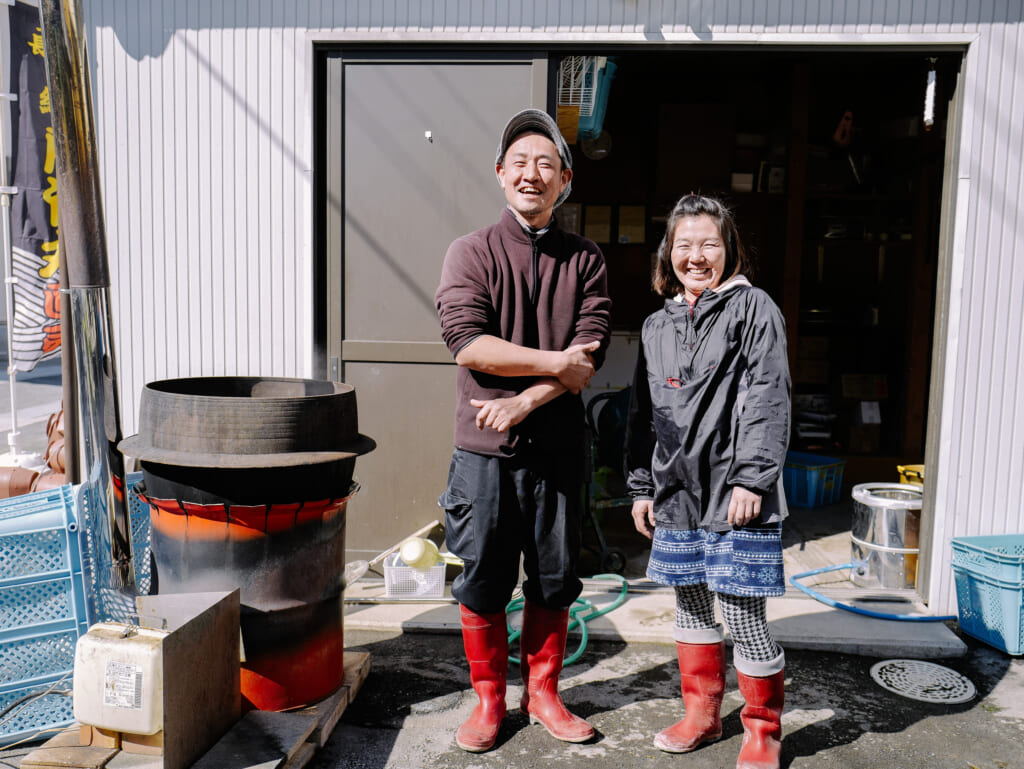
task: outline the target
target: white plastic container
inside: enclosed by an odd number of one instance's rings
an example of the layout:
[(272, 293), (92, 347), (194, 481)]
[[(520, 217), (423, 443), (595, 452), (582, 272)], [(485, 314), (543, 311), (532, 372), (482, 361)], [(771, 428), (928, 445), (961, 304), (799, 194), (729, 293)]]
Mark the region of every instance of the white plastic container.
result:
[(163, 723), (162, 700), (163, 696), (162, 643), (168, 632), (118, 623), (98, 623), (76, 642), (73, 693), (75, 719), (82, 724), (132, 734), (152, 735), (160, 731)]
[(446, 568), (443, 559), (426, 569), (415, 569), (405, 563), (398, 553), (392, 553), (384, 559), (385, 595), (390, 598), (426, 599), (441, 598), (444, 594)]

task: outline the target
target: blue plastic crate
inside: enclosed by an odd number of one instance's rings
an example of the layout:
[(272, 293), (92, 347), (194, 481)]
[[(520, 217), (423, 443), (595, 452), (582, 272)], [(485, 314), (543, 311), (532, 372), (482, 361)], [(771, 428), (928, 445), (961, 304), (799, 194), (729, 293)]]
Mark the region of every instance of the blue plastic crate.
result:
[(953, 564), (974, 573), (984, 575), (992, 579), (1010, 583), (1024, 584), (1024, 534), (1006, 534), (1002, 535), (969, 536), (952, 538)]
[[(11, 703), (28, 693), (44, 691), (69, 678), (73, 665), (75, 642), (88, 628), (82, 561), (72, 486), (31, 493), (0, 501), (0, 671), (0, 703)], [(6, 719), (0, 726), (0, 745), (6, 745), (31, 736), (43, 728), (65, 726), (71, 722), (71, 700), (58, 695), (49, 695), (18, 709), (16, 717)], [(56, 721), (49, 716), (60, 713)]]
[[(25, 739), (32, 739), (44, 729), (49, 734), (70, 725), (74, 720), (72, 698), (63, 693), (72, 688), (72, 678), (69, 670), (65, 678), (54, 681), (50, 686), (40, 691), (38, 686), (16, 687), (0, 691), (0, 710), (27, 696), (31, 698), (10, 711), (0, 729), (0, 746), (6, 746)], [(54, 690), (44, 694), (50, 687)]]
[[(101, 492), (94, 487), (84, 484), (75, 487), (75, 507), (81, 526), (81, 543), (90, 623), (106, 621), (124, 622), (134, 611), (134, 603), (130, 596), (112, 585), (110, 577), (112, 567), (109, 550), (109, 542), (105, 536), (98, 536), (97, 531), (108, 525), (105, 504)], [(126, 475), (128, 513), (131, 532), (132, 552), (138, 593), (148, 594), (151, 583), (150, 562), (150, 519), (149, 506), (141, 500), (135, 491), (136, 485), (142, 478), (141, 471)]]
[(148, 595), (150, 591), (152, 578), (151, 570), (150, 547), (151, 537), (150, 508), (135, 491), (135, 487), (142, 479), (142, 471), (126, 474), (126, 484), (128, 488), (128, 507), (131, 530), (132, 556), (138, 590), (141, 594)]
[[(98, 601), (86, 578), (94, 544), (85, 512), (79, 505), (81, 487), (67, 486), (0, 500), (0, 709), (28, 694), (41, 694), (51, 688), (70, 689), (76, 640), (89, 629), (89, 605)], [(73, 722), (72, 699), (52, 692), (19, 707), (0, 724), (0, 747), (32, 737), (41, 731), (61, 728)], [(143, 474), (134, 472), (126, 477), (136, 579), (140, 593), (147, 593), (151, 582), (149, 542), (150, 534), (149, 508), (133, 490)]]
[(812, 454), (789, 451), (783, 470), (783, 484), (788, 504), (797, 507), (811, 508), (836, 503), (840, 498), (845, 460)]
[(1024, 586), (1019, 582), (1005, 582), (953, 565), (957, 596), (959, 626), (963, 632), (1011, 655), (1024, 655)]
[(583, 139), (596, 139), (601, 133), (606, 113), (611, 82), (614, 78), (617, 66), (613, 58), (608, 58), (598, 72), (588, 72), (584, 88), (592, 89), (594, 93), (592, 110), (588, 113), (581, 111), (578, 123), (578, 138)]

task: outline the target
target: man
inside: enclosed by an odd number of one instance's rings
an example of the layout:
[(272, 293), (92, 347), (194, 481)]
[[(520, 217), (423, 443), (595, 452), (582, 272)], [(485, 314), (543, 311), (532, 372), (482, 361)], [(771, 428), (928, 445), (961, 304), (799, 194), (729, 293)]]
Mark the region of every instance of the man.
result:
[(520, 553), (525, 571), (521, 666), (525, 689), (520, 708), (560, 740), (583, 743), (594, 735), (589, 723), (567, 711), (557, 690), (567, 635), (568, 610), (583, 588), (574, 571), (581, 543), (584, 410), (580, 396), (601, 361), (608, 342), (610, 306), (603, 255), (593, 241), (559, 230), (552, 213), (569, 195), (572, 176), (572, 155), (554, 120), (542, 110), (528, 109), (513, 115), (501, 133), (495, 170), (508, 204), (498, 223), (455, 240), (446, 255), (436, 299), (443, 337), (458, 363), (454, 450), (447, 488), (438, 501), (446, 511), (447, 547), (466, 562), (451, 591), (460, 604), (464, 643), (478, 705), (456, 734), (457, 745), (474, 753), (492, 748), (504, 715), (508, 645), (505, 608), (518, 581)]

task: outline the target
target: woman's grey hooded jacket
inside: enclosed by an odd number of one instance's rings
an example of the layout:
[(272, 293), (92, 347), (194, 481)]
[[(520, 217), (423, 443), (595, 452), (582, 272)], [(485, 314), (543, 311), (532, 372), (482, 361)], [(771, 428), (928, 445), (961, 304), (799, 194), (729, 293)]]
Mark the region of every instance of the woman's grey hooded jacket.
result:
[(784, 323), (779, 309), (764, 291), (753, 287), (743, 276), (737, 276), (713, 291), (703, 291), (694, 305), (672, 299), (645, 320), (634, 379), (626, 436), (626, 467), (628, 488), (635, 499), (653, 499), (656, 525), (670, 529), (729, 530), (728, 509), (733, 486), (740, 486), (762, 495), (761, 517), (749, 525), (776, 524), (788, 515), (780, 481), (790, 434), (790, 384)]

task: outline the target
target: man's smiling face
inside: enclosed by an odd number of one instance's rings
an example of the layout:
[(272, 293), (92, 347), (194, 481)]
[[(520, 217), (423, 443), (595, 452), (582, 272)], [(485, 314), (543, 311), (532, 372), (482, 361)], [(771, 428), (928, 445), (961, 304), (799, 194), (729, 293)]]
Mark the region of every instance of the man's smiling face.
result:
[(527, 132), (519, 136), (509, 145), (502, 162), (496, 166), (497, 175), (509, 206), (521, 221), (535, 227), (545, 226), (550, 219), (555, 202), (572, 177), (571, 169), (563, 169), (555, 144), (543, 134)]

